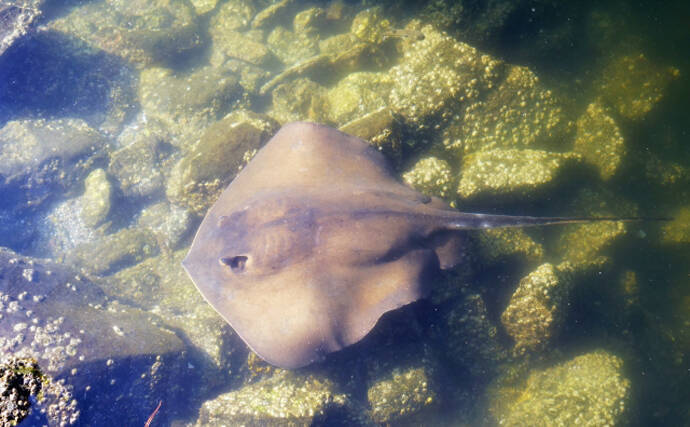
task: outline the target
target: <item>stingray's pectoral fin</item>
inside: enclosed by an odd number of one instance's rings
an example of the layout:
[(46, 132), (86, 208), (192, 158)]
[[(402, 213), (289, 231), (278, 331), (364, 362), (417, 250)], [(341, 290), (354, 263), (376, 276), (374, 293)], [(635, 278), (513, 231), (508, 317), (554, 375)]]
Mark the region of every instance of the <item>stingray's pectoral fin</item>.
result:
[(637, 221), (668, 221), (672, 218), (652, 217), (546, 217), (524, 216), (498, 215), (467, 213), (463, 213), (457, 218), (449, 221), (447, 227), (452, 230), (515, 227), (538, 226), (565, 224), (572, 224), (608, 221), (639, 222)]

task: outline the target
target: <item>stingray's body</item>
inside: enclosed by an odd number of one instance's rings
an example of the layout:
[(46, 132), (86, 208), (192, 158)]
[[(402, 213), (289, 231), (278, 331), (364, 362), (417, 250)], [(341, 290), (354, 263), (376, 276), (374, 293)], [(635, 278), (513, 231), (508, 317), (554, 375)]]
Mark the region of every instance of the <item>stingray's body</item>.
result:
[(382, 314), (425, 296), (434, 274), (458, 264), (465, 255), (462, 229), (549, 224), (580, 221), (576, 219), (502, 216), (460, 213), (436, 198), (429, 198), (398, 182), (381, 154), (364, 141), (325, 126), (300, 122), (284, 126), (256, 155), (226, 189), (204, 218), (183, 265), (204, 297), (258, 355), (274, 365), (287, 368), (301, 367), (362, 339), (374, 326)]

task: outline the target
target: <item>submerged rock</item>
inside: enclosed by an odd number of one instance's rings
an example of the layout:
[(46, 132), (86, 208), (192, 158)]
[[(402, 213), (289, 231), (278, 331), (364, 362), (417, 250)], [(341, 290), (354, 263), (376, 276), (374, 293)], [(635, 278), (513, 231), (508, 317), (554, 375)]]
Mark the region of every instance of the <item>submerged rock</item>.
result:
[(196, 426), (215, 425), (308, 425), (325, 421), (331, 412), (347, 412), (349, 403), (347, 396), (336, 392), (334, 384), (328, 380), (309, 375), (302, 375), (280, 370), (271, 377), (219, 396), (204, 403), (200, 410)]
[(569, 266), (555, 266), (549, 263), (544, 263), (520, 281), (501, 317), (501, 321), (507, 332), (515, 340), (515, 353), (542, 351), (560, 331), (573, 283), (569, 273)]
[(370, 414), (373, 421), (380, 424), (390, 424), (400, 422), (409, 422), (414, 419), (420, 420), (422, 413), (436, 407), (438, 398), (434, 389), (430, 384), (432, 379), (428, 370), (423, 367), (414, 367), (407, 369), (395, 369), (387, 376), (378, 379), (367, 389), (367, 396), (370, 407)]
[(586, 110), (577, 121), (577, 131), (573, 148), (574, 152), (581, 154), (584, 160), (598, 168), (602, 180), (610, 179), (617, 171), (626, 153), (625, 142), (620, 130), (613, 118), (608, 115), (601, 104), (596, 102), (589, 105)]
[(629, 405), (631, 383), (623, 374), (623, 361), (618, 357), (601, 350), (597, 350), (577, 357), (551, 368), (532, 371), (523, 385), (514, 394), (517, 399), (505, 401), (505, 395), (495, 396), (493, 405), (498, 407), (494, 415), (499, 425), (510, 426), (538, 425), (567, 426), (573, 425), (592, 426), (607, 426), (626, 425), (626, 412)]
[(99, 168), (92, 171), (85, 180), (85, 190), (80, 199), (81, 209), (81, 217), (86, 225), (93, 228), (103, 223), (106, 219), (110, 211), (111, 206), (112, 188), (104, 170)]
[(114, 419), (123, 424), (137, 424), (147, 417), (159, 399), (174, 401), (179, 398), (188, 371), (184, 344), (174, 333), (157, 325), (158, 319), (152, 315), (108, 299), (98, 286), (62, 265), (43, 260), (24, 257), (6, 249), (0, 249), (0, 352), (37, 360), (42, 372), (63, 389), (58, 395), (46, 396), (32, 416), (31, 425), (45, 424), (44, 416), (50, 425), (68, 425), (77, 421), (85, 425), (107, 425)]
[(448, 149), (461, 155), (479, 151), (486, 151), (498, 148), (542, 148), (559, 136), (563, 137), (569, 127), (561, 103), (552, 92), (544, 86), (532, 71), (522, 66), (511, 66), (504, 81), (488, 94), (487, 98), (469, 104), (462, 114), (456, 117), (448, 128), (444, 130), (444, 143)]
[(44, 0), (25, 0), (16, 2), (3, 2), (0, 6), (0, 55), (10, 47), (15, 41), (29, 32), (37, 18), (41, 16), (41, 7)]
[(164, 186), (163, 167), (172, 152), (168, 132), (164, 130), (162, 125), (149, 121), (143, 129), (137, 128), (121, 136), (120, 141), (122, 147), (112, 153), (108, 167), (108, 174), (113, 176), (119, 188), (124, 196), (130, 198), (154, 198), (162, 193)]
[(39, 119), (33, 120), (10, 121), (0, 131), (0, 194), (4, 206), (21, 208), (35, 206), (64, 192), (76, 190), (76, 185), (82, 180), (97, 161), (108, 143), (104, 137), (80, 119), (60, 119), (50, 121)]
[(242, 96), (242, 89), (237, 75), (229, 70), (211, 67), (203, 67), (189, 74), (178, 75), (169, 69), (159, 68), (149, 68), (141, 72), (139, 94), (142, 108), (147, 117), (159, 119), (164, 126), (179, 138), (172, 138), (171, 142), (182, 142), (197, 137), (206, 126), (221, 118), (227, 113), (238, 103)]
[(50, 23), (51, 28), (76, 37), (93, 47), (124, 58), (133, 64), (142, 68), (155, 64), (171, 64), (182, 55), (201, 44), (199, 21), (193, 5), (187, 0), (136, 0), (125, 2), (114, 0), (106, 0), (99, 2), (89, 2), (73, 8), (71, 13)]
[(44, 382), (47, 380), (42, 373), (38, 364), (34, 359), (26, 358), (18, 358), (8, 355), (4, 355), (0, 360), (0, 425), (5, 426), (11, 426), (18, 425), (28, 414), (31, 407), (31, 398), (36, 399), (43, 390)]
[(417, 190), (427, 195), (445, 198), (451, 196), (454, 185), (454, 179), (449, 164), (444, 160), (432, 156), (421, 159), (414, 165), (412, 169), (403, 174), (403, 180)]
[(667, 88), (672, 81), (680, 77), (680, 71), (674, 67), (663, 67), (652, 62), (643, 54), (637, 55), (628, 55), (615, 58), (606, 66), (596, 86), (597, 91), (606, 103), (611, 106), (619, 115), (631, 120), (641, 120), (657, 104), (661, 101)]
[(553, 185), (555, 181), (563, 172), (564, 168), (577, 163), (580, 159), (579, 155), (574, 153), (558, 153), (528, 149), (495, 149), (488, 151), (479, 151), (464, 157), (458, 188), (458, 195), (463, 198), (470, 198), (500, 194), (517, 196), (532, 193), (549, 185)]
[(98, 275), (109, 275), (129, 266), (136, 264), (147, 258), (154, 256), (159, 252), (159, 246), (156, 238), (152, 233), (137, 229), (124, 229), (106, 236), (101, 239), (79, 245), (68, 255), (68, 260)]
[(203, 214), (217, 198), (222, 190), (227, 186), (247, 160), (245, 156), (256, 150), (276, 132), (277, 124), (264, 116), (240, 110), (237, 110), (207, 128), (196, 144), (189, 148), (180, 161), (174, 166), (167, 184), (166, 195), (171, 202), (187, 208), (196, 213)]
[(458, 41), (434, 29), (430, 25), (422, 28), (425, 38), (412, 44), (410, 48), (406, 50), (400, 63), (389, 70), (390, 80), (395, 83), (391, 93), (390, 106), (410, 123), (424, 128), (426, 119), (438, 113), (453, 114), (454, 103), (475, 99), (485, 90), (494, 87), (502, 73), (503, 63), (479, 52), (474, 48)]

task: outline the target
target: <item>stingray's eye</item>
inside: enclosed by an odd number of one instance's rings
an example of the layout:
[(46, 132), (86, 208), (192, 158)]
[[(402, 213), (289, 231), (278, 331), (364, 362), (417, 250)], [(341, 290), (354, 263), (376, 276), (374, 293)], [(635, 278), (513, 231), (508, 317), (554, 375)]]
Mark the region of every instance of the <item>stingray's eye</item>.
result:
[(248, 258), (247, 256), (238, 255), (240, 256), (225, 257), (221, 257), (219, 260), (220, 264), (230, 267), (231, 270), (236, 273), (240, 273), (244, 271)]

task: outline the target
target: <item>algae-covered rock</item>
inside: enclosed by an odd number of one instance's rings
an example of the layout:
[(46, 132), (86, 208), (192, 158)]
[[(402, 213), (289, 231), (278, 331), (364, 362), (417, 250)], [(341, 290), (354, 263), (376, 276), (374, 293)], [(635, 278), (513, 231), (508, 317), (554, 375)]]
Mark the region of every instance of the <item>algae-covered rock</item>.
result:
[(426, 26), (421, 29), (425, 38), (410, 45), (399, 64), (389, 70), (390, 78), (395, 84), (391, 92), (390, 105), (399, 114), (412, 124), (423, 127), (425, 119), (437, 113), (452, 113), (452, 109), (446, 110), (452, 103), (476, 99), (483, 91), (494, 86), (502, 72), (502, 62), (482, 54), (472, 47), (456, 40), (434, 29), (430, 26)]
[(423, 366), (403, 369), (395, 369), (388, 375), (382, 378), (378, 378), (367, 390), (367, 397), (370, 408), (370, 416), (375, 423), (386, 424), (404, 422), (409, 422), (414, 419), (419, 420), (424, 411), (428, 411), (437, 406), (438, 397), (430, 383), (434, 380), (430, 376), (430, 372)]
[(475, 152), (463, 158), (458, 189), (458, 196), (465, 198), (502, 194), (521, 195), (527, 195), (547, 186), (552, 185), (566, 167), (573, 165), (579, 161), (579, 155), (574, 153), (558, 153), (528, 149), (495, 149), (495, 150)]
[(200, 45), (201, 41), (199, 23), (194, 7), (188, 0), (134, 0), (130, 1), (106, 0), (99, 2), (90, 2), (74, 7), (70, 13), (50, 23), (51, 28), (78, 38), (93, 47), (124, 58), (133, 64), (142, 68), (156, 63), (171, 64), (183, 54)]
[(256, 12), (254, 2), (247, 0), (231, 0), (223, 3), (218, 9), (211, 19), (209, 31), (210, 34), (225, 33), (223, 32), (246, 30), (249, 26), (251, 20)]
[(544, 255), (544, 248), (527, 234), (524, 229), (518, 228), (498, 228), (494, 229), (481, 230), (476, 233), (478, 248), (481, 252), (482, 259), (488, 262), (494, 262), (507, 257), (517, 255), (521, 255), (526, 261), (533, 262), (537, 262), (541, 260)]
[(71, 425), (77, 421), (82, 425), (109, 425), (114, 418), (124, 425), (135, 425), (148, 416), (158, 400), (177, 401), (182, 397), (182, 385), (196, 382), (188, 374), (186, 347), (172, 331), (158, 326), (160, 319), (153, 315), (108, 299), (98, 285), (75, 273), (63, 265), (44, 260), (23, 257), (6, 249), (0, 249), (0, 353), (35, 359), (43, 373), (50, 378), (50, 383), (62, 388), (38, 401), (37, 411), (31, 415), (27, 425), (41, 425), (39, 415), (43, 413), (49, 425)]
[(260, 34), (255, 35), (254, 37), (237, 31), (215, 31), (212, 27), (211, 34), (213, 45), (211, 60), (211, 64), (216, 65), (221, 65), (229, 58), (235, 58), (257, 66), (265, 67), (276, 61), (274, 54), (258, 39)]
[(103, 136), (80, 119), (62, 119), (50, 121), (40, 119), (8, 122), (0, 131), (0, 196), (5, 207), (16, 207), (34, 206), (63, 192), (75, 189), (75, 185), (83, 179), (99, 158), (107, 144), (107, 140)]
[(99, 240), (82, 244), (76, 247), (72, 253), (68, 256), (68, 260), (81, 266), (98, 275), (109, 275), (125, 267), (136, 264), (149, 257), (156, 255), (159, 251), (158, 242), (152, 233), (137, 229), (124, 229), (112, 234), (108, 235)]
[(607, 104), (613, 107), (618, 114), (630, 120), (640, 120), (662, 99), (669, 84), (680, 76), (680, 71), (674, 67), (664, 67), (652, 62), (643, 54), (637, 55), (627, 55), (614, 58), (604, 69), (601, 77), (596, 85), (596, 90)]
[(251, 23), (252, 28), (260, 28), (270, 26), (270, 24), (288, 15), (292, 10), (297, 1), (293, 0), (279, 0), (260, 11), (255, 15)]
[(152, 120), (144, 128), (138, 128), (136, 132), (128, 133), (120, 139), (123, 146), (111, 154), (108, 169), (109, 175), (113, 176), (120, 189), (125, 197), (138, 198), (154, 197), (162, 192), (164, 185), (162, 166), (164, 161), (169, 157), (171, 150), (168, 133)]
[(209, 67), (203, 67), (187, 75), (175, 75), (172, 70), (160, 68), (149, 68), (141, 72), (139, 92), (142, 108), (148, 117), (159, 119), (169, 129), (176, 135), (196, 135), (205, 127), (224, 116), (240, 100), (242, 93), (238, 78), (233, 72), (224, 69)]
[(390, 158), (399, 159), (401, 155), (401, 143), (397, 124), (390, 108), (386, 106), (366, 114), (342, 125), (339, 129), (343, 132), (356, 136), (370, 143), (384, 152)]
[(577, 357), (551, 368), (531, 372), (525, 383), (518, 392), (514, 401), (494, 402), (499, 408), (495, 414), (496, 421), (502, 426), (570, 426), (574, 425), (591, 426), (605, 426), (626, 425), (626, 414), (630, 398), (630, 381), (624, 376), (622, 359), (600, 349)]
[(187, 250), (179, 250), (168, 254), (164, 253), (122, 270), (108, 277), (108, 286), (104, 290), (114, 298), (140, 305), (147, 310), (164, 320), (166, 324), (183, 333), (186, 339), (197, 351), (190, 356), (193, 372), (200, 380), (197, 389), (201, 395), (233, 380), (230, 376), (239, 372), (237, 359), (242, 359), (248, 350), (231, 328), (203, 298), (182, 268), (181, 262), (186, 254)]
[(80, 213), (82, 219), (86, 225), (93, 228), (104, 222), (110, 211), (111, 206), (112, 188), (105, 171), (99, 168), (92, 171), (85, 180), (85, 190), (80, 200), (82, 209)]
[(421, 159), (407, 172), (403, 174), (403, 180), (408, 184), (417, 190), (427, 195), (445, 198), (451, 195), (454, 184), (454, 179), (449, 164), (444, 160), (432, 156)]
[(292, 66), (315, 56), (319, 53), (318, 39), (310, 34), (302, 32), (294, 32), (289, 30), (282, 26), (278, 26), (271, 31), (266, 40), (268, 47), (272, 53), (288, 66)]
[(279, 85), (272, 91), (272, 105), (268, 114), (280, 123), (286, 123), (298, 120), (309, 120), (322, 123), (327, 122), (328, 112), (330, 108), (328, 101), (327, 92), (326, 88), (311, 80), (306, 78), (300, 78)]
[(237, 110), (207, 128), (201, 138), (185, 153), (183, 158), (174, 166), (167, 184), (166, 194), (170, 201), (185, 207), (196, 213), (203, 214), (242, 167), (246, 159), (245, 154), (257, 149), (277, 131), (277, 124), (264, 116), (249, 112)]
[(501, 321), (505, 329), (515, 342), (515, 352), (520, 353), (527, 351), (542, 351), (558, 333), (564, 318), (564, 313), (572, 287), (572, 282), (569, 272), (569, 266), (555, 266), (549, 263), (544, 263), (521, 280), (501, 316)]
[(662, 242), (669, 244), (685, 244), (690, 243), (690, 206), (685, 206), (673, 213), (673, 220), (664, 225), (662, 229)]
[(331, 411), (345, 412), (349, 404), (347, 396), (336, 392), (333, 383), (326, 379), (310, 375), (301, 375), (286, 371), (278, 371), (271, 377), (219, 396), (204, 403), (200, 410), (196, 426), (215, 425), (241, 425), (254, 426), (277, 425), (308, 425), (326, 418)]
[(308, 33), (317, 31), (323, 28), (326, 23), (326, 11), (319, 7), (311, 7), (296, 14), (293, 21), (293, 28), (296, 33)]
[(45, 378), (40, 369), (37, 362), (33, 359), (27, 358), (19, 358), (9, 355), (3, 355), (0, 359), (0, 425), (5, 426), (11, 426), (18, 425), (29, 413), (31, 406), (31, 397), (36, 399), (42, 391)]
[(584, 160), (598, 168), (601, 178), (605, 180), (611, 178), (617, 171), (626, 152), (624, 139), (615, 121), (605, 111), (601, 104), (594, 102), (587, 107), (587, 109), (577, 121), (577, 131), (573, 148), (574, 152), (581, 154)]
[(438, 338), (444, 349), (444, 354), (454, 363), (460, 366), (474, 378), (480, 381), (484, 381), (494, 375), (497, 368), (507, 357), (507, 353), (499, 338), (498, 329), (491, 319), (485, 302), (482, 296), (465, 288), (461, 288), (459, 297), (448, 310), (443, 313), (443, 322), (442, 335)]
[[(584, 270), (592, 268), (600, 268), (610, 260), (606, 257), (603, 251), (626, 233), (626, 223), (618, 221), (606, 221), (565, 226), (558, 240), (556, 249), (563, 260), (568, 261), (575, 270)], [(580, 216), (598, 216), (619, 217), (635, 216), (637, 210), (635, 206), (618, 195), (611, 192), (600, 192), (584, 189), (577, 194), (573, 201), (573, 205)]]
[(328, 113), (332, 121), (339, 124), (343, 124), (382, 108), (388, 106), (388, 95), (393, 84), (388, 74), (369, 72), (356, 72), (350, 74), (338, 82), (336, 86), (330, 89), (327, 94), (329, 106)]
[(159, 244), (164, 245), (165, 249), (173, 250), (177, 249), (186, 235), (189, 234), (192, 223), (192, 219), (191, 214), (187, 210), (175, 205), (165, 202), (161, 202), (147, 207), (142, 210), (137, 220), (137, 226), (141, 228), (149, 231), (155, 235)]
[(220, 0), (190, 0), (196, 11), (197, 15), (202, 15), (214, 10)]
[(463, 154), (479, 151), (485, 151), (497, 148), (541, 148), (557, 136), (563, 136), (567, 129), (567, 121), (560, 102), (552, 92), (543, 85), (532, 71), (522, 66), (511, 66), (504, 81), (483, 100), (470, 103), (464, 111), (444, 132), (443, 142), (451, 150)]

